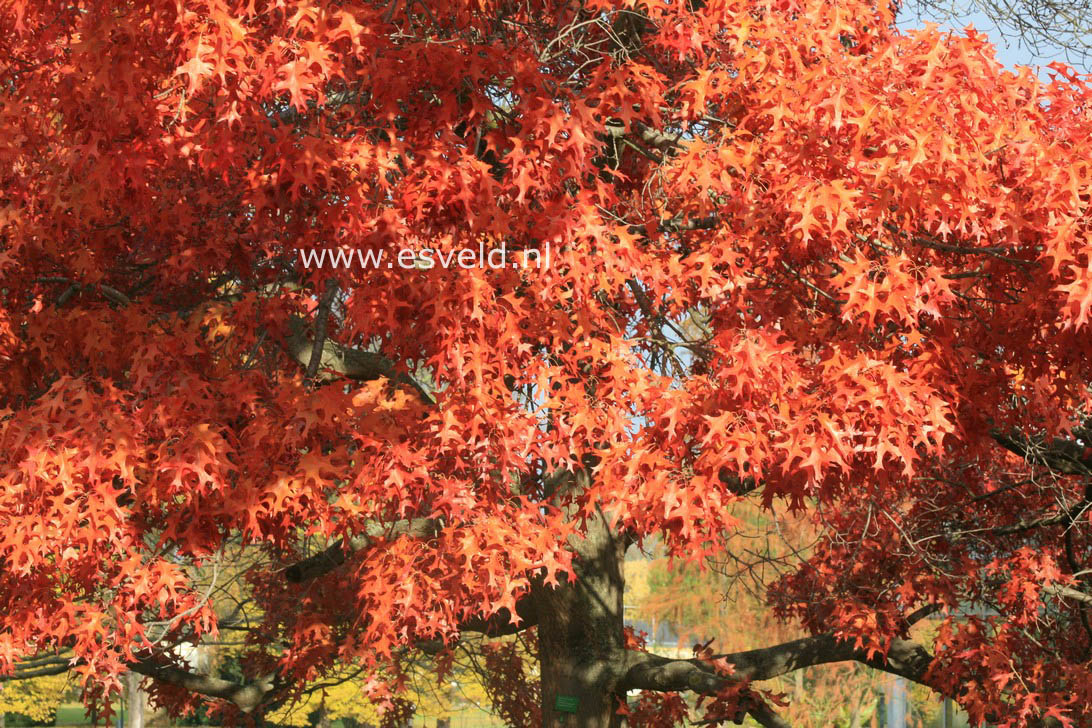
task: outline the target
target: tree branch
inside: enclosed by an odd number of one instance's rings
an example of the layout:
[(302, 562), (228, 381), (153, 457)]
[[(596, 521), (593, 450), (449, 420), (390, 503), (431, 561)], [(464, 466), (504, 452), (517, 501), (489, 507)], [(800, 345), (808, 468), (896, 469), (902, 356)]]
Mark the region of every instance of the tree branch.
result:
[(766, 648), (718, 656), (735, 667), (735, 672), (728, 678), (717, 675), (706, 661), (695, 659), (673, 659), (645, 653), (630, 653), (628, 666), (621, 681), (622, 688), (667, 691), (691, 691), (713, 694), (730, 682), (745, 680), (767, 680), (805, 667), (844, 661), (856, 661), (925, 685), (924, 676), (934, 657), (924, 648), (913, 641), (898, 639), (893, 640), (886, 659), (881, 656), (869, 658), (866, 651), (855, 647), (848, 641), (839, 641), (831, 633), (792, 641)]
[[(392, 361), (378, 353), (361, 351), (340, 344), (325, 336), (321, 338), (322, 343), (319, 349), (317, 334), (314, 340), (309, 336), (306, 323), (301, 317), (293, 316), (289, 321), (289, 331), (285, 341), (285, 350), (308, 372), (314, 363), (315, 375), (318, 379), (332, 379), (337, 375), (368, 382), (385, 376), (393, 382), (407, 384), (416, 390), (422, 401), (433, 406), (437, 401), (416, 379), (398, 371)], [(314, 357), (318, 352), (317, 365)]]
[(377, 539), (405, 535), (421, 538), (427, 538), (435, 535), (439, 529), (439, 522), (434, 519), (419, 518), (400, 521), (390, 524), (373, 523), (368, 525), (366, 533), (354, 536), (347, 545), (343, 539), (325, 549), (311, 556), (294, 563), (284, 570), (284, 576), (289, 582), (298, 583), (314, 579), (327, 574), (346, 562), (348, 555), (371, 547)]
[(72, 666), (68, 661), (64, 661), (48, 666), (43, 666), (22, 670), (17, 667), (15, 672), (11, 675), (5, 676), (0, 676), (0, 683), (10, 681), (18, 681), (62, 674), (68, 671)]
[(1006, 433), (995, 429), (990, 432), (991, 437), (1004, 448), (1022, 457), (1028, 462), (1043, 466), (1058, 474), (1071, 475), (1092, 475), (1092, 460), (1083, 456), (1085, 448), (1074, 441), (1055, 439), (1048, 443), (1027, 438), (1016, 430)]
[[(276, 686), (272, 675), (249, 683), (239, 683), (211, 676), (196, 674), (173, 665), (158, 663), (148, 660), (141, 660), (127, 664), (128, 669), (150, 678), (178, 686), (206, 696), (226, 700), (232, 703), (245, 713), (253, 711)], [(29, 679), (61, 674), (80, 664), (81, 660), (57, 656), (49, 656), (27, 660), (17, 666), (13, 675), (0, 677), (0, 682)]]
[(757, 704), (750, 707), (749, 712), (758, 723), (766, 728), (793, 728), (788, 722), (779, 716), (763, 701), (759, 701)]
[(753, 476), (748, 476), (741, 478), (737, 475), (726, 469), (721, 469), (718, 473), (719, 480), (733, 493), (738, 496), (742, 496), (750, 493), (758, 488), (758, 484)]
[[(854, 661), (935, 689), (925, 677), (934, 658), (924, 647), (910, 640), (894, 639), (886, 656), (869, 657), (866, 650), (856, 648), (848, 641), (840, 641), (828, 633), (760, 649), (716, 656), (734, 666), (736, 672), (727, 677), (717, 674), (707, 662), (696, 659), (686, 660), (674, 659), (629, 650), (623, 659), (626, 663), (620, 688), (665, 691), (690, 691), (711, 694), (734, 682), (770, 679), (806, 667), (845, 661)], [(1052, 587), (1059, 595), (1092, 601), (1092, 597), (1067, 587)], [(761, 722), (765, 720), (781, 721), (776, 715), (761, 717), (752, 710), (752, 715), (764, 725), (785, 726), (783, 722)], [(1042, 727), (1057, 728), (1062, 724), (1050, 716), (1041, 719)], [(997, 720), (988, 716), (992, 723)]]
[[(292, 564), (282, 572), (290, 583), (299, 583), (321, 577), (344, 564), (351, 554), (370, 548), (378, 538), (387, 538), (404, 535), (420, 538), (429, 538), (436, 534), (441, 526), (438, 520), (421, 518), (395, 522), (391, 524), (370, 524), (367, 533), (354, 536), (347, 545), (343, 539), (313, 555)], [(471, 617), (459, 623), (458, 627), (460, 631), (478, 632), (494, 637), (514, 634), (536, 624), (538, 617), (534, 599), (529, 596), (519, 600), (516, 605), (516, 616), (521, 621), (518, 625), (513, 623), (512, 616), (506, 608), (487, 618), (480, 616)]]
[(476, 632), (489, 637), (496, 637), (513, 635), (538, 624), (538, 613), (535, 597), (528, 595), (516, 601), (516, 614), (520, 620), (519, 624), (513, 623), (511, 615), (507, 608), (501, 609), (495, 614), (487, 618), (479, 616), (472, 617), (459, 623), (458, 627), (461, 632)]
[(154, 664), (148, 661), (130, 663), (129, 668), (133, 671), (159, 681), (179, 686), (196, 693), (229, 701), (235, 705), (244, 713), (250, 713), (264, 701), (266, 697), (275, 687), (273, 676), (267, 676), (251, 683), (238, 683), (220, 678), (193, 673), (171, 665)]
[(333, 300), (339, 288), (332, 278), (327, 280), (325, 291), (316, 312), (314, 330), (314, 339), (309, 360), (307, 365), (306, 376), (309, 381), (314, 381), (322, 358), (322, 351), (326, 342), (327, 332), (327, 324)]
[(682, 232), (698, 230), (708, 230), (716, 228), (722, 222), (718, 213), (713, 213), (703, 217), (689, 218), (676, 217), (664, 220), (661, 220), (658, 227), (661, 232)]
[(683, 146), (680, 141), (680, 135), (666, 134), (637, 121), (634, 125), (638, 136), (644, 143), (661, 150), (680, 148)]
[(1092, 595), (1083, 592), (1063, 585), (1055, 584), (1044, 588), (1044, 591), (1053, 595), (1070, 599), (1087, 604), (1092, 604)]

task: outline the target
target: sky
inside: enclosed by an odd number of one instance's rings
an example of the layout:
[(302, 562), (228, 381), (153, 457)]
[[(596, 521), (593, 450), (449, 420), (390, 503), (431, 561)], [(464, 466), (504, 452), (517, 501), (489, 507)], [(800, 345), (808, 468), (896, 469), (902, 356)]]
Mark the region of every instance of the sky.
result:
[[(1039, 76), (1047, 81), (1047, 64), (1056, 60), (1066, 62), (1083, 72), (1092, 71), (1092, 63), (1086, 62), (1082, 68), (1080, 58), (1072, 57), (1068, 60), (1064, 51), (1060, 48), (1042, 47), (1037, 54), (1013, 37), (1014, 32), (1010, 30), (1004, 32), (985, 14), (977, 10), (961, 12), (950, 20), (939, 19), (908, 9), (901, 14), (899, 26), (906, 30), (923, 27), (925, 22), (931, 20), (937, 23), (940, 28), (960, 32), (969, 25), (973, 25), (976, 30), (987, 35), (996, 46), (998, 60), (1010, 68), (1019, 65), (1039, 67)], [(1092, 37), (1088, 37), (1087, 42), (1092, 46)]]

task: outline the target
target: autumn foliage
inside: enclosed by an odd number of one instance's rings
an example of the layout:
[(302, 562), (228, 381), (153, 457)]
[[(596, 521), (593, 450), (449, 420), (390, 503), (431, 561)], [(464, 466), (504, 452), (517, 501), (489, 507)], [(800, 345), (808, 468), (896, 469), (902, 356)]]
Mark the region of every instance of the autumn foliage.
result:
[[(772, 611), (808, 630), (810, 663), (853, 659), (898, 672), (959, 700), (973, 717), (1011, 726), (1092, 723), (1092, 500), (1089, 416), (1092, 286), (1092, 97), (1086, 80), (1055, 64), (1049, 82), (1000, 67), (983, 35), (894, 30), (895, 6), (858, 0), (474, 0), (127, 0), (0, 0), (0, 671), (15, 676), (74, 670), (91, 705), (118, 689), (123, 671), (140, 671), (155, 699), (177, 713), (210, 699), (228, 721), (273, 710), (327, 673), (356, 665), (375, 704), (395, 709), (404, 650), (424, 644), (451, 649), (458, 634), (538, 628), (541, 710), (519, 709), (555, 725), (557, 695), (579, 696), (575, 725), (612, 725), (626, 690), (706, 692), (714, 703), (795, 666), (739, 653), (703, 664), (662, 664), (623, 642), (619, 564), (624, 547), (656, 534), (675, 557), (722, 558), (746, 523), (736, 513), (742, 499), (811, 519), (820, 541), (768, 590)], [(551, 245), (549, 268), (305, 268), (300, 250), (452, 251), (503, 246), (515, 251)], [(229, 630), (246, 642), (240, 679), (199, 674), (173, 646), (217, 639)], [(217, 609), (210, 595), (228, 562), (245, 565), (245, 610)], [(909, 624), (930, 611), (946, 618), (933, 645), (906, 640)], [(736, 705), (775, 726), (777, 706), (757, 693)]]

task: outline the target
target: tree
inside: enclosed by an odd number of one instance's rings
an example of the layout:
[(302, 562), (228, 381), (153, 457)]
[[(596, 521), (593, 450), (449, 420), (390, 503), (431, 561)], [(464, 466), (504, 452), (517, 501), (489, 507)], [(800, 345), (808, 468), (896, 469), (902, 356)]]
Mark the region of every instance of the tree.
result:
[[(1051, 83), (1001, 70), (985, 37), (895, 31), (892, 6), (860, 0), (433, 1), (229, 0), (94, 2), (3, 0), (0, 86), (0, 352), (0, 667), (13, 678), (75, 670), (90, 706), (101, 706), (129, 669), (145, 676), (154, 701), (178, 713), (209, 699), (226, 720), (260, 719), (333, 671), (361, 668), (367, 693), (396, 722), (408, 650), (452, 648), (463, 633), (501, 636), (534, 627), (539, 667), (503, 682), (510, 723), (588, 726), (670, 722), (684, 690), (707, 695), (705, 719), (716, 723), (748, 713), (765, 726), (786, 725), (759, 682), (806, 667), (850, 660), (905, 677), (958, 700), (974, 718), (1011, 726), (1092, 721), (1089, 504), (1090, 113), (1088, 84), (1060, 64)], [(821, 540), (767, 591), (775, 615), (799, 623), (808, 636), (726, 655), (678, 660), (643, 653), (622, 629), (623, 552), (655, 534), (675, 558), (724, 557), (745, 500), (810, 518)], [(186, 661), (180, 648), (230, 631), (245, 636), (239, 676), (217, 676)], [(223, 562), (245, 559), (248, 611), (218, 615), (208, 596)], [(945, 618), (931, 645), (909, 640), (909, 626), (930, 613)]]
[(0, 685), (0, 725), (8, 725), (7, 714), (14, 713), (34, 722), (44, 724), (52, 722), (68, 686), (66, 676), (62, 675), (51, 675)]
[[(470, 709), (479, 718), (484, 710), (492, 712), (488, 691), (482, 683), (482, 676), (490, 673), (482, 663), (490, 650), (465, 639), (459, 646), (460, 654), (448, 663), (438, 665), (435, 659), (423, 654), (405, 670), (408, 685), (403, 697), (413, 705), (413, 715), (431, 725), (439, 721), (448, 721), (462, 710)], [(338, 675), (327, 675), (320, 686), (308, 686), (301, 701), (285, 704), (266, 717), (271, 723), (283, 726), (328, 726), (334, 721), (348, 719), (358, 726), (373, 726), (381, 723), (382, 717), (375, 705), (361, 698), (366, 689), (365, 676), (358, 670), (350, 670)]]

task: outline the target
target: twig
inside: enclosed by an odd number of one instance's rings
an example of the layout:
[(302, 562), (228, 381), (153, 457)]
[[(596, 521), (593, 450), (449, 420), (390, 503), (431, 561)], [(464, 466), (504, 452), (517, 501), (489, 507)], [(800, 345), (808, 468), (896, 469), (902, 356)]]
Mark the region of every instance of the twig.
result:
[(320, 302), (316, 313), (314, 337), (311, 354), (306, 373), (307, 381), (313, 381), (316, 377), (321, 360), (327, 334), (327, 321), (333, 300), (338, 290), (337, 284), (332, 278), (327, 280), (325, 292)]

